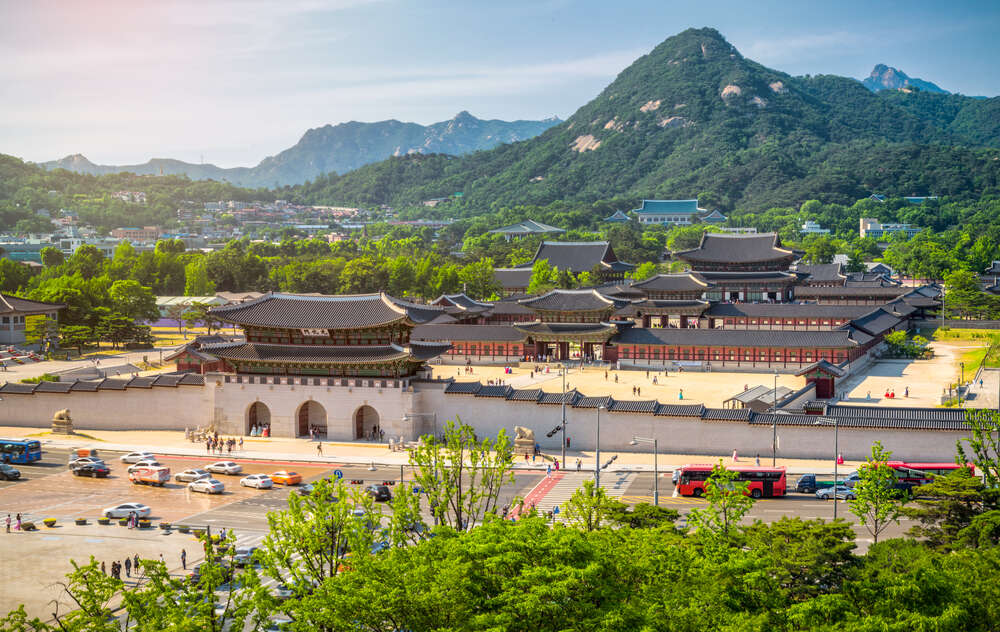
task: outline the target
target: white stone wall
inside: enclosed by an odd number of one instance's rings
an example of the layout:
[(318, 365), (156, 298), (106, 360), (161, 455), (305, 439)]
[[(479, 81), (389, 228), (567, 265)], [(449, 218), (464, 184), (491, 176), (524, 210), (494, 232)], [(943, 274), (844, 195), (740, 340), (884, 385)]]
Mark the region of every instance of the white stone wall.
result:
[[(772, 429), (770, 425), (751, 425), (744, 422), (702, 420), (698, 418), (657, 417), (652, 414), (601, 412), (601, 449), (619, 451), (649, 451), (648, 446), (631, 447), (630, 442), (633, 435), (657, 439), (661, 453), (706, 454), (730, 454), (735, 449), (739, 454), (750, 457), (760, 453), (763, 462), (771, 453)], [(438, 411), (438, 425), (458, 417), (476, 428), (480, 436), (494, 435), (503, 427), (512, 437), (516, 425), (533, 429), (537, 440), (546, 451), (559, 452), (561, 433), (547, 439), (546, 434), (561, 422), (560, 406), (512, 402), (497, 398), (479, 398), (467, 395), (447, 395), (437, 388), (423, 393), (422, 404)], [(898, 458), (908, 460), (949, 461), (954, 460), (956, 439), (967, 435), (962, 432), (840, 428), (839, 449), (845, 459), (862, 459), (868, 457), (873, 441), (878, 440)], [(834, 458), (834, 428), (824, 426), (810, 427), (778, 426), (779, 456), (790, 458)], [(576, 409), (566, 406), (567, 433), (572, 449), (592, 450), (596, 447), (597, 409)]]
[(186, 386), (175, 387), (133, 388), (122, 391), (108, 390), (89, 392), (19, 394), (4, 393), (0, 402), (0, 425), (39, 427), (48, 427), (55, 411), (69, 408), (75, 429), (116, 430), (128, 429), (181, 430), (208, 426), (212, 419), (212, 393), (203, 386)]

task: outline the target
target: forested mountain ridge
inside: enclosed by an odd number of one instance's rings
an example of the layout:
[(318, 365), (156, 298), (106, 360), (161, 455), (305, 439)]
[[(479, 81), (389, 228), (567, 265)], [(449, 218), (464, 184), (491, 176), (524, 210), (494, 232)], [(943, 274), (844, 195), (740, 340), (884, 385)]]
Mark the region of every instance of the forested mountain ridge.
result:
[(914, 88), (928, 92), (946, 94), (950, 93), (931, 82), (917, 78), (912, 78), (900, 70), (883, 64), (876, 64), (869, 76), (862, 81), (863, 85), (872, 91), (908, 89)]
[(998, 186), (1000, 99), (976, 99), (962, 96), (888, 91), (873, 93), (853, 78), (830, 76), (793, 77), (746, 59), (714, 29), (690, 29), (670, 38), (623, 70), (601, 93), (566, 120), (533, 139), (461, 157), (415, 156), (389, 159), (341, 176), (325, 176), (294, 190), (292, 195), (311, 202), (410, 204), (463, 190), (462, 206), (471, 214), (490, 208), (523, 204), (545, 204), (558, 200), (584, 202), (606, 199), (687, 198), (708, 192), (721, 208), (762, 208), (796, 204), (808, 199), (848, 204), (875, 191), (896, 195), (979, 195), (985, 188)]
[(96, 165), (79, 153), (40, 164), (47, 169), (61, 168), (94, 176), (127, 172), (142, 175), (185, 175), (194, 180), (211, 179), (246, 187), (275, 187), (302, 183), (326, 173), (345, 173), (364, 165), (390, 157), (418, 153), (441, 153), (459, 155), (533, 137), (559, 122), (558, 117), (538, 121), (524, 120), (510, 121), (477, 119), (465, 110), (451, 119), (426, 126), (392, 120), (369, 123), (355, 121), (309, 129), (295, 145), (274, 156), (267, 157), (254, 167), (222, 168), (212, 164), (195, 164), (176, 160), (155, 158), (139, 165)]

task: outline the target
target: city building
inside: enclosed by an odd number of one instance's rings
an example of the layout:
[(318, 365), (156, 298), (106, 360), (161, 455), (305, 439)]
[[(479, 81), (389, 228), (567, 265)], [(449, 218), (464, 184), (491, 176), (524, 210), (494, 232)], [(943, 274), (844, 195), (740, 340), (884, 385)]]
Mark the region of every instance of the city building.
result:
[(892, 223), (882, 224), (877, 219), (869, 218), (860, 218), (859, 234), (861, 238), (869, 237), (881, 241), (886, 240), (890, 235), (901, 232), (906, 234), (907, 238), (911, 238), (923, 230), (922, 228), (914, 227), (910, 224), (904, 223)]
[(825, 235), (830, 233), (830, 229), (823, 229), (817, 221), (807, 220), (802, 225), (800, 232), (803, 234), (823, 234)]
[(58, 312), (66, 306), (61, 304), (29, 300), (12, 295), (0, 293), (0, 344), (11, 345), (22, 345), (26, 343), (26, 330), (28, 325), (33, 317), (45, 317), (51, 319), (54, 328), (58, 328)]
[(566, 232), (562, 229), (529, 219), (510, 225), (488, 231), (490, 234), (501, 234), (509, 241), (513, 238), (520, 238), (533, 235), (558, 234)]
[(141, 228), (135, 227), (122, 227), (111, 230), (111, 236), (116, 239), (125, 239), (138, 242), (155, 241), (159, 239), (164, 231), (158, 226), (146, 226)]
[(612, 215), (602, 220), (603, 222), (614, 223), (626, 223), (632, 220), (627, 214), (620, 210), (616, 210)]

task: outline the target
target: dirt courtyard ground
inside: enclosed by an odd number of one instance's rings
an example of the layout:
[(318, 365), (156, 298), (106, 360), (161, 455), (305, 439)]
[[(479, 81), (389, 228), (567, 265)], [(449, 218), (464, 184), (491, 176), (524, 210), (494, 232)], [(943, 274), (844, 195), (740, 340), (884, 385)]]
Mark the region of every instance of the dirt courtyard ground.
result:
[[(761, 385), (773, 387), (775, 378), (773, 372), (675, 372), (652, 371), (638, 370), (607, 371), (603, 368), (573, 368), (567, 374), (567, 390), (574, 388), (589, 396), (608, 394), (620, 399), (656, 399), (663, 403), (702, 403), (709, 407), (723, 407), (724, 401), (750, 387)], [(875, 362), (837, 386), (837, 392), (844, 395), (843, 402), (848, 404), (917, 407), (939, 407), (942, 390), (959, 377), (958, 362), (962, 352), (971, 348), (969, 343), (934, 342), (935, 358), (921, 361), (887, 360)], [(562, 380), (555, 365), (532, 376), (533, 365), (512, 368), (513, 374), (505, 374), (503, 367), (473, 366), (471, 376), (462, 366), (438, 365), (433, 367), (434, 377), (453, 378), (459, 381), (476, 381), (501, 380), (516, 388), (541, 388), (547, 392), (561, 392)], [(995, 405), (996, 372), (986, 372), (982, 390), (977, 384), (972, 394), (975, 407)], [(777, 383), (795, 390), (805, 385), (804, 379), (790, 374), (778, 374)], [(895, 391), (896, 398), (884, 398), (886, 391)], [(632, 392), (634, 387), (641, 390), (637, 393)], [(904, 396), (908, 387), (909, 397)]]

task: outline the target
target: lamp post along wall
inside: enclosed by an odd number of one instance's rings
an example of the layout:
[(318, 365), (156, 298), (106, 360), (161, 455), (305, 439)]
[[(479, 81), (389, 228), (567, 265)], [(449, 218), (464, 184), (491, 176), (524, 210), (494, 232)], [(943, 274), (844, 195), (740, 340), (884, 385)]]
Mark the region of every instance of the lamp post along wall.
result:
[(595, 461), (595, 475), (596, 487), (600, 490), (600, 471), (601, 467), (600, 460), (600, 421), (601, 411), (606, 408), (602, 405), (597, 408), (596, 440)]
[(833, 419), (825, 417), (820, 417), (813, 423), (816, 425), (833, 425), (835, 432), (835, 445), (834, 474), (833, 499), (834, 509), (833, 517), (836, 521), (838, 515), (837, 494), (839, 479), (839, 473), (838, 469), (840, 456), (839, 449), (839, 418), (835, 417)]
[(562, 442), (560, 466), (565, 469), (566, 465), (566, 381), (566, 367), (564, 363), (561, 368), (562, 374), (562, 391), (561, 414)]
[(640, 442), (653, 445), (654, 455), (654, 505), (659, 507), (658, 474), (658, 440), (655, 438), (640, 437), (633, 435), (631, 445), (636, 445)]

